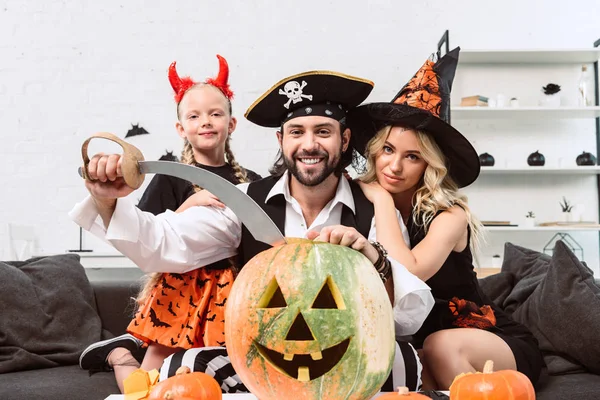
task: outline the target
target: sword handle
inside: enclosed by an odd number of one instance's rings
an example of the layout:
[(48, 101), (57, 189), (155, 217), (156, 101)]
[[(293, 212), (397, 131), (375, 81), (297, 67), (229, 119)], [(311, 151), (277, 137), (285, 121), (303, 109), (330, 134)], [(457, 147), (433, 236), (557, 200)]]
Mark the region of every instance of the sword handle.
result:
[(91, 181), (88, 172), (89, 159), (88, 152), (88, 146), (90, 141), (95, 138), (100, 138), (112, 141), (120, 145), (123, 149), (121, 169), (125, 183), (131, 188), (136, 189), (140, 187), (144, 181), (145, 175), (140, 170), (138, 162), (140, 161), (144, 161), (144, 157), (139, 149), (116, 136), (110, 133), (104, 132), (100, 132), (93, 135), (84, 141), (82, 148), (83, 167), (80, 170), (80, 175), (85, 179)]

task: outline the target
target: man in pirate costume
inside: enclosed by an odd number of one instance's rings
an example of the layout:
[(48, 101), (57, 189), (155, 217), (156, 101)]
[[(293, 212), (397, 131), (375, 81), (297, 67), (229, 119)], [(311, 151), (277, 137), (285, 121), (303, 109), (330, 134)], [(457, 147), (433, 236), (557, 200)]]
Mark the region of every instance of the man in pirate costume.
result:
[[(373, 89), (373, 83), (367, 80), (329, 71), (311, 71), (285, 78), (266, 91), (246, 112), (247, 119), (260, 126), (278, 128), (277, 137), (280, 147), (280, 157), (273, 167), (273, 176), (254, 182), (237, 186), (259, 204), (287, 237), (304, 237), (349, 246), (363, 253), (381, 274), (392, 302), (397, 336), (410, 335), (417, 331), (433, 306), (433, 299), (427, 286), (396, 261), (385, 256), (385, 250), (376, 241), (373, 220), (374, 210), (357, 185), (347, 180), (342, 173), (352, 160), (353, 150), (350, 131), (345, 125), (347, 112), (364, 101)], [(145, 271), (150, 272), (158, 268), (184, 272), (190, 265), (208, 263), (213, 259), (239, 255), (241, 265), (268, 247), (255, 240), (230, 209), (220, 210), (208, 207), (193, 207), (179, 214), (168, 214), (157, 217), (141, 212), (125, 196), (132, 191), (122, 188), (117, 191), (114, 183), (85, 182), (92, 195), (72, 209), (71, 217), (86, 230), (92, 229), (99, 215), (104, 223), (92, 230), (111, 243)], [(413, 348), (401, 341), (397, 348), (394, 367), (385, 389), (390, 390), (399, 385), (417, 390), (420, 380), (420, 365)], [(199, 364), (207, 365), (200, 348), (169, 356), (161, 370), (161, 379), (165, 378), (181, 364), (189, 363), (197, 371)], [(95, 169), (106, 164), (101, 161), (102, 155), (92, 157), (89, 174), (94, 178)], [(160, 232), (160, 240), (156, 239), (156, 232)]]

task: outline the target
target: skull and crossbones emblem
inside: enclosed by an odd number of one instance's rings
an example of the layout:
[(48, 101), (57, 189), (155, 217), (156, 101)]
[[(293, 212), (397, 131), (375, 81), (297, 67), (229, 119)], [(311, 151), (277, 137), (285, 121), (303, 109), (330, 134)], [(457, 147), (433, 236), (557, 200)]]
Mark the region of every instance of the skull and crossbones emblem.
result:
[(279, 88), (279, 94), (284, 95), (288, 97), (288, 101), (284, 105), (285, 109), (289, 109), (289, 107), (292, 102), (295, 104), (302, 101), (303, 98), (305, 98), (312, 101), (313, 96), (309, 95), (303, 94), (303, 89), (307, 84), (304, 80), (301, 84), (296, 81), (291, 81), (286, 83), (283, 90)]

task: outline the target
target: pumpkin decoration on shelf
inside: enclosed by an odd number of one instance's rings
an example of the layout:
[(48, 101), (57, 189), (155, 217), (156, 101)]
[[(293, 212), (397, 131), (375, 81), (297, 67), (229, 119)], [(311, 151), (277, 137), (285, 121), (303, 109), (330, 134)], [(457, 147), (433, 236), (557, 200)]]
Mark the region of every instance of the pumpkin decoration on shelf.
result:
[(596, 165), (596, 158), (593, 154), (584, 151), (579, 155), (577, 156), (576, 160), (576, 164), (579, 166), (591, 166)]
[(170, 377), (154, 386), (149, 395), (148, 400), (222, 400), (222, 395), (220, 384), (212, 377), (202, 372), (190, 372), (189, 367), (183, 366), (178, 368), (175, 376)]
[(288, 238), (286, 244), (271, 248), (253, 257), (241, 270), (232, 287), (225, 314), (225, 329), (228, 351), (232, 365), (247, 388), (260, 400), (291, 399), (369, 399), (376, 394), (389, 376), (395, 351), (394, 323), (391, 305), (384, 284), (370, 261), (359, 252), (347, 247), (303, 239)]
[(529, 166), (544, 166), (545, 164), (545, 158), (543, 154), (539, 153), (539, 151), (535, 151), (535, 152), (530, 154), (527, 159), (527, 162)]
[(397, 387), (397, 391), (383, 394), (377, 397), (377, 400), (412, 400), (410, 399), (417, 400), (431, 400), (431, 397), (426, 396), (422, 394), (415, 392), (409, 392), (409, 389), (406, 387)]
[(481, 167), (482, 166), (493, 166), (495, 165), (495, 161), (494, 157), (491, 154), (485, 153), (479, 155), (479, 159)]
[(450, 399), (455, 400), (528, 400), (535, 399), (535, 390), (529, 378), (520, 372), (512, 370), (493, 371), (493, 361), (489, 360), (485, 362), (483, 373), (479, 372), (461, 374), (456, 377), (450, 387)]

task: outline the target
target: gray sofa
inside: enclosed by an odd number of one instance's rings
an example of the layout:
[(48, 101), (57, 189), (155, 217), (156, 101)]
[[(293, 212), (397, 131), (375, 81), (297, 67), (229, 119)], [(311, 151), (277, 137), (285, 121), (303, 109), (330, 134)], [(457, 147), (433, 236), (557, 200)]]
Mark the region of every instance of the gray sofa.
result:
[[(123, 333), (129, 321), (133, 305), (131, 299), (137, 293), (142, 273), (136, 269), (82, 269), (77, 255), (59, 255), (31, 262), (19, 263), (0, 263), (0, 302), (3, 306), (3, 312), (0, 316), (0, 400), (42, 399), (46, 400), (81, 399), (101, 400), (119, 391), (112, 373), (89, 374), (78, 367), (77, 362), (80, 352), (89, 343)], [(562, 244), (558, 244), (553, 258), (530, 250), (507, 244), (502, 273), (480, 280), (483, 290), (516, 319), (528, 326), (540, 341), (548, 367), (543, 373), (537, 388), (537, 399), (596, 399), (600, 397), (600, 347), (600, 289), (592, 277), (573, 260)], [(59, 330), (47, 341), (75, 343), (67, 352), (64, 345), (52, 348), (62, 357), (38, 359), (20, 356), (13, 343), (6, 344), (12, 333), (17, 338), (28, 336), (19, 331), (11, 331), (1, 319), (6, 309), (3, 301), (24, 302), (32, 290), (37, 292), (35, 298), (43, 300), (39, 306), (46, 314), (53, 312), (54, 318), (72, 330), (88, 332), (87, 336), (73, 337)], [(18, 267), (36, 285), (19, 294), (24, 284), (14, 283), (20, 278), (9, 275)], [(30, 361), (23, 370), (8, 372), (3, 367), (12, 363), (15, 359)], [(46, 320), (41, 328), (30, 327), (33, 338), (40, 335), (39, 329), (53, 331)], [(24, 307), (18, 306), (21, 314), (33, 313), (33, 303)], [(43, 290), (49, 290), (53, 298), (61, 300), (54, 303), (43, 296)], [(70, 310), (66, 317), (70, 320), (61, 320), (60, 310)], [(52, 363), (53, 367), (40, 367), (45, 363)], [(25, 342), (24, 347), (31, 347), (31, 343)], [(550, 313), (541, 309), (548, 306)], [(23, 325), (15, 328), (26, 330)]]
[[(5, 367), (0, 374), (0, 399), (5, 400), (85, 400), (102, 400), (111, 394), (120, 393), (112, 373), (97, 373), (90, 376), (87, 371), (81, 370), (78, 365), (79, 354), (89, 343), (124, 333), (126, 327), (130, 320), (132, 305), (131, 297), (136, 295), (140, 282), (141, 272), (136, 269), (82, 269), (77, 255), (59, 255), (28, 263), (0, 263), (0, 272), (4, 278), (0, 283), (0, 290), (16, 289), (13, 282), (9, 281), (6, 274), (8, 267), (19, 266), (33, 281), (37, 295), (42, 301), (43, 313), (48, 313), (48, 307), (55, 308), (64, 306), (64, 302), (74, 298), (83, 307), (77, 307), (84, 312), (72, 312), (64, 316), (72, 321), (58, 320), (70, 329), (78, 327), (85, 332), (79, 337), (57, 329), (52, 337), (52, 323), (45, 322), (41, 329), (47, 331), (53, 345), (42, 350), (43, 358), (23, 357), (24, 350), (16, 350), (9, 343), (28, 335), (21, 335), (16, 339), (11, 337), (10, 321), (2, 320), (0, 327), (0, 367)], [(19, 312), (33, 315), (32, 304), (28, 304)], [(40, 278), (41, 273), (53, 275), (58, 270), (65, 275)], [(80, 292), (73, 287), (75, 279), (85, 289)], [(48, 291), (53, 300), (43, 296), (44, 291), (53, 286), (57, 288)], [(28, 349), (34, 346), (29, 340), (23, 342), (22, 347)], [(65, 350), (67, 342), (75, 343), (72, 349)], [(6, 368), (25, 369), (7, 373)], [(0, 293), (0, 305), (4, 297)], [(53, 366), (42, 368), (46, 363)]]

